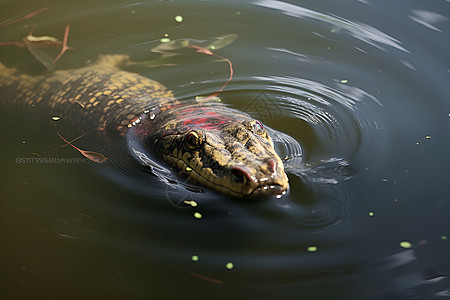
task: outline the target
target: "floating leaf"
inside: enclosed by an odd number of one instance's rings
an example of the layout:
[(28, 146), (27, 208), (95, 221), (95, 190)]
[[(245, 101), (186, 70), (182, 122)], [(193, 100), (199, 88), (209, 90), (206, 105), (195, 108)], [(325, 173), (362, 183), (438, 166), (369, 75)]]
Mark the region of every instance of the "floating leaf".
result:
[(32, 42), (36, 42), (53, 43), (61, 43), (57, 38), (50, 36), (35, 36), (31, 34), (24, 38), (25, 41)]
[(59, 132), (57, 132), (58, 136), (62, 139), (69, 145), (78, 151), (84, 156), (94, 162), (98, 163), (102, 163), (106, 161), (107, 159), (104, 155), (91, 151), (83, 150), (78, 148), (61, 136)]
[(98, 163), (102, 163), (106, 161), (107, 159), (105, 156), (99, 153), (95, 152), (82, 150), (77, 148), (74, 149), (76, 149), (84, 156), (94, 162)]
[(197, 52), (202, 53), (216, 57), (227, 62), (229, 66), (229, 68), (230, 74), (228, 79), (224, 85), (215, 93), (210, 95), (201, 101), (205, 101), (215, 97), (219, 95), (232, 79), (234, 73), (232, 63), (228, 58), (218, 55), (203, 47), (195, 45), (190, 45), (189, 48), (196, 49)]
[(32, 55), (49, 70), (53, 69), (54, 65), (66, 51), (72, 49), (72, 48), (67, 45), (70, 27), (71, 26), (67, 25), (65, 31), (64, 38), (62, 44), (62, 48), (60, 52), (56, 58), (52, 58), (48, 53), (40, 49), (43, 46), (58, 46), (62, 43), (57, 39), (50, 36), (35, 36), (31, 34), (24, 38), (24, 42)]
[(171, 41), (167, 42), (164, 42), (155, 47), (151, 49), (152, 52), (164, 54), (171, 51), (177, 50), (188, 47), (190, 44), (190, 40), (188, 39), (179, 39)]
[(162, 54), (158, 59), (137, 63), (128, 63), (128, 66), (143, 66), (147, 67), (170, 66), (176, 65), (172, 56), (178, 55), (180, 54), (173, 51), (178, 50), (185, 48), (195, 49), (196, 52), (216, 57), (217, 58), (228, 63), (230, 75), (226, 82), (217, 92), (206, 97), (198, 98), (197, 101), (201, 102), (213, 99), (220, 102), (220, 98), (215, 97), (219, 95), (232, 79), (234, 74), (232, 63), (228, 58), (213, 53), (210, 49), (220, 49), (233, 42), (237, 37), (237, 35), (226, 35), (217, 37), (215, 41), (205, 48), (201, 46), (191, 44), (191, 39), (179, 39), (160, 44), (150, 50), (153, 52)]
[(179, 65), (177, 61), (172, 58), (180, 54), (174, 51), (179, 50), (187, 47), (191, 44), (189, 39), (179, 39), (171, 41), (169, 38), (165, 37), (160, 40), (161, 44), (158, 45), (151, 49), (152, 52), (162, 54), (159, 58), (143, 62), (134, 63), (132, 62), (128, 63), (129, 66), (146, 67), (150, 68), (150, 67), (173, 66)]
[(53, 58), (46, 52), (41, 49), (40, 49), (33, 45), (33, 43), (26, 43), (28, 49), (33, 56), (43, 65), (49, 70), (53, 69), (54, 65), (53, 64)]
[[(69, 28), (68, 24), (66, 27), (66, 32), (62, 44), (57, 38), (50, 36), (35, 36), (30, 33), (29, 35), (25, 37), (22, 41), (6, 42), (0, 42), (0, 46), (5, 45), (12, 45), (20, 47), (27, 47), (32, 55), (49, 70), (53, 68), (54, 63), (68, 50), (72, 48), (67, 46), (67, 43)], [(23, 17), (1, 24), (0, 23), (0, 28), (9, 25), (23, 21), (31, 18), (50, 8), (47, 6), (31, 13)], [(58, 56), (54, 60), (50, 55), (44, 51), (37, 48), (48, 47), (56, 47), (62, 45), (62, 49)]]
[(215, 38), (216, 40), (204, 48), (206, 48), (212, 50), (217, 50), (225, 47), (231, 44), (235, 41), (238, 36), (235, 34), (231, 34), (229, 35), (223, 35)]

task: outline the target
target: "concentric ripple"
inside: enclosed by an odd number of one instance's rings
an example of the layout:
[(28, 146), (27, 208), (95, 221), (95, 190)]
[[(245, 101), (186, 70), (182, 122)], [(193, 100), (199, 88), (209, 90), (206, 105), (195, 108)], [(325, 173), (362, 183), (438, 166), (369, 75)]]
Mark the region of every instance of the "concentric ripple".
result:
[[(372, 95), (359, 88), (340, 82), (335, 82), (333, 87), (306, 79), (283, 76), (253, 76), (235, 78), (232, 87), (222, 94), (225, 103), (230, 103), (270, 126), (274, 123), (281, 127), (291, 127), (299, 125), (303, 131), (294, 136), (283, 133), (279, 130), (268, 128), (269, 132), (275, 143), (276, 149), (281, 158), (285, 160), (285, 167), (287, 172), (299, 176), (304, 180), (327, 183), (337, 183), (341, 180), (349, 179), (350, 174), (342, 169), (350, 165), (359, 151), (370, 144), (370, 140), (378, 128), (382, 127), (383, 120), (380, 116), (381, 103)], [(206, 82), (207, 88), (216, 84), (221, 80)], [(186, 98), (193, 97), (187, 89), (188, 94)]]
[[(331, 62), (321, 51), (323, 41), (330, 38), (318, 27), (313, 29), (313, 36), (304, 52), (297, 45), (274, 36), (268, 41), (237, 38), (235, 44), (217, 52), (233, 61), (235, 68), (232, 80), (219, 95), (223, 103), (250, 115), (264, 123), (275, 144), (276, 151), (284, 161), (290, 184), (290, 192), (280, 199), (271, 199), (250, 207), (229, 200), (200, 187), (190, 185), (177, 177), (173, 170), (161, 164), (128, 135), (129, 154), (135, 159), (135, 164), (113, 164), (105, 173), (116, 182), (139, 195), (150, 195), (161, 203), (168, 202), (178, 208), (192, 209), (189, 202), (200, 205), (194, 209), (207, 216), (208, 226), (200, 228), (197, 224), (178, 220), (169, 213), (160, 215), (168, 218), (164, 220), (151, 214), (155, 222), (161, 222), (167, 230), (177, 232), (181, 227), (190, 232), (221, 232), (228, 237), (227, 226), (245, 228), (254, 233), (264, 231), (274, 233), (272, 240), (283, 249), (294, 249), (302, 246), (302, 240), (294, 242), (290, 239), (276, 238), (279, 232), (285, 230), (299, 234), (331, 230), (346, 224), (358, 206), (360, 191), (349, 179), (364, 166), (359, 164), (359, 158), (363, 157), (367, 149), (379, 148), (379, 153), (386, 144), (379, 132), (384, 127), (383, 106), (374, 94), (365, 90), (354, 81), (328, 74), (334, 68), (333, 63), (339, 63), (343, 68), (350, 67), (339, 61)], [(140, 71), (142, 75), (157, 79), (173, 90), (179, 101), (194, 101), (197, 96), (208, 96), (217, 92), (230, 77), (227, 63), (194, 52), (182, 51), (176, 60), (163, 62), (177, 67), (161, 67)], [(337, 34), (349, 36), (369, 47), (384, 50), (390, 47), (402, 52), (408, 52), (399, 41), (371, 26), (279, 1), (262, 0), (251, 3), (274, 16), (283, 14), (302, 20), (302, 24), (325, 23), (333, 28)], [(138, 39), (131, 48), (142, 56), (159, 43), (159, 39)], [(186, 35), (176, 37), (198, 43), (211, 40), (214, 36)], [(187, 249), (179, 248), (171, 254), (166, 251), (167, 255), (180, 258)], [(261, 19), (249, 16), (248, 22), (257, 22), (250, 26), (262, 26)], [(217, 260), (213, 247), (202, 249)], [(267, 68), (254, 68), (262, 61), (267, 61)], [(319, 75), (315, 76), (301, 70), (309, 68)], [(236, 34), (235, 30), (225, 33)]]
[[(102, 165), (23, 165), (12, 161), (23, 152), (42, 152), (62, 143), (54, 132), (23, 127), (30, 115), (16, 112), (4, 122), (4, 189), (3, 206), (5, 269), (8, 274), (5, 293), (14, 297), (45, 292), (49, 282), (54, 283), (51, 292), (56, 295), (91, 294), (107, 295), (132, 294), (137, 298), (164, 295), (168, 298), (233, 298), (236, 294), (245, 299), (316, 299), (427, 298), (449, 295), (448, 193), (449, 57), (449, 1), (290, 1), (280, 0), (92, 1), (80, 0), (67, 5), (55, 1), (47, 11), (28, 20), (1, 28), (1, 42), (20, 41), (30, 32), (37, 37), (51, 36), (62, 40), (65, 25), (70, 25), (69, 51), (57, 62), (56, 69), (81, 68), (101, 54), (128, 54), (134, 62), (144, 62), (147, 67), (131, 70), (162, 83), (182, 102), (216, 93), (231, 76), (227, 62), (191, 49), (181, 49), (172, 57), (151, 51), (164, 41), (188, 40), (199, 46), (207, 46), (219, 36), (237, 35), (232, 43), (213, 52), (230, 60), (234, 69), (233, 78), (219, 95), (223, 103), (250, 115), (267, 127), (288, 173), (290, 189), (281, 199), (269, 198), (246, 201), (231, 199), (190, 184), (128, 137), (129, 149), (121, 139), (107, 141), (121, 149), (112, 154), (105, 151), (107, 143), (90, 134), (75, 142), (74, 146), (104, 154), (109, 159)], [(26, 48), (2, 45), (2, 63), (41, 74), (44, 70)], [(40, 4), (7, 0), (2, 2), (2, 22), (21, 18), (40, 8)], [(49, 155), (79, 155), (67, 147)], [(91, 279), (76, 285), (67, 283), (86, 276)]]
[[(237, 76), (230, 87), (220, 95), (224, 102), (247, 113), (264, 123), (275, 144), (276, 151), (284, 161), (286, 171), (290, 176), (291, 193), (277, 202), (267, 205), (265, 209), (288, 217), (302, 228), (330, 229), (340, 225), (349, 219), (360, 193), (356, 187), (345, 182), (353, 176), (355, 161), (367, 147), (373, 147), (373, 140), (379, 139), (377, 131), (383, 122), (380, 112), (383, 107), (376, 97), (355, 86), (339, 81), (333, 81), (331, 86), (310, 80), (289, 76)], [(215, 87), (220, 86), (221, 78), (202, 81), (202, 87), (206, 93), (198, 95), (198, 86), (194, 85), (183, 86), (183, 91), (176, 96), (183, 101), (191, 101), (197, 96), (205, 96), (214, 91)], [(263, 215), (256, 214), (254, 223), (263, 222)], [(178, 197), (172, 194), (171, 198)]]

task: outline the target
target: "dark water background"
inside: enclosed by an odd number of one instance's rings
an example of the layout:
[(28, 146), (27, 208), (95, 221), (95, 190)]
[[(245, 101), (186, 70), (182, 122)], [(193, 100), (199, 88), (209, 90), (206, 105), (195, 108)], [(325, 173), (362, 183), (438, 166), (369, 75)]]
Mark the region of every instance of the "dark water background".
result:
[[(103, 165), (82, 162), (56, 163), (56, 158), (81, 158), (75, 150), (58, 148), (61, 144), (48, 118), (18, 111), (2, 104), (0, 232), (0, 299), (412, 299), (448, 299), (450, 295), (450, 142), (450, 21), (450, 1), (284, 1), (266, 0), (244, 1), (76, 1), (0, 1), (0, 22), (25, 15), (50, 3), (51, 9), (32, 19), (0, 29), (0, 41), (21, 40), (36, 22), (35, 34), (62, 37), (66, 24), (71, 26), (69, 45), (76, 47), (58, 62), (57, 69), (81, 67), (103, 53), (126, 53), (137, 61), (152, 61), (160, 56), (150, 51), (162, 38), (185, 39), (204, 45), (223, 35), (235, 34), (239, 37), (231, 44), (215, 52), (233, 61), (234, 77), (221, 96), (224, 102), (261, 120), (273, 129), (287, 134), (303, 146), (303, 157), (286, 161), (291, 187), (289, 194), (282, 198), (244, 203), (209, 192), (202, 194), (188, 193), (179, 186), (168, 185), (138, 168), (121, 155)], [(175, 65), (140, 68), (139, 73), (164, 83), (181, 99), (214, 93), (229, 77), (227, 64), (183, 48), (178, 56), (164, 62)], [(0, 61), (34, 74), (46, 72), (26, 49), (2, 46), (0, 50)], [(24, 162), (31, 152), (50, 159), (47, 163)], [(294, 142), (278, 141), (279, 147), (287, 146), (289, 152)], [(88, 138), (79, 142), (78, 147), (90, 148)], [(183, 200), (195, 200), (198, 206), (183, 205)], [(175, 20), (177, 15), (183, 16), (182, 23)]]

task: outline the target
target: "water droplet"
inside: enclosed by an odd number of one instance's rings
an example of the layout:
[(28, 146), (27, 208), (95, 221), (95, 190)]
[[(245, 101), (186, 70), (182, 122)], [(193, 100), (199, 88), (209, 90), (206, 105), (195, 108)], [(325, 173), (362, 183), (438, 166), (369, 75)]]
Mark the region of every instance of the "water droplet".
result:
[(195, 262), (199, 261), (199, 257), (197, 255), (193, 255), (191, 258), (191, 260)]
[(374, 212), (369, 212), (369, 216), (372, 217), (374, 216)]

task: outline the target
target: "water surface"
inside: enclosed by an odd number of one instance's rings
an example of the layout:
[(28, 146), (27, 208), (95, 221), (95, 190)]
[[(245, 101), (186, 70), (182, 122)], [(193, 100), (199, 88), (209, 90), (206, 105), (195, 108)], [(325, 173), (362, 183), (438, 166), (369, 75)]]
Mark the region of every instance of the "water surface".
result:
[[(2, 104), (2, 154), (0, 294), (2, 299), (62, 298), (69, 299), (97, 299), (101, 296), (113, 299), (241, 299), (444, 299), (450, 296), (449, 222), (450, 166), (449, 124), (450, 120), (449, 87), (450, 5), (448, 1), (302, 1), (123, 1), (80, 1), (51, 2), (49, 10), (32, 19), (0, 29), (0, 41), (21, 40), (36, 23), (35, 35), (63, 36), (65, 25), (71, 25), (69, 44), (74, 47), (56, 64), (57, 69), (77, 68), (93, 61), (100, 54), (128, 53), (133, 60), (153, 63), (133, 70), (167, 85), (180, 100), (215, 93), (229, 77), (228, 64), (187, 49), (179, 49), (179, 55), (165, 60), (150, 50), (160, 44), (162, 38), (187, 40), (205, 46), (221, 35), (237, 34), (235, 42), (215, 52), (233, 61), (234, 78), (220, 95), (222, 101), (255, 117), (272, 129), (281, 156), (294, 156), (285, 162), (292, 188), (284, 198), (246, 202), (238, 201), (207, 191), (201, 193), (187, 192), (183, 185), (168, 184), (135, 164), (120, 150), (104, 165), (84, 162), (75, 150), (62, 147), (48, 115), (35, 116)], [(41, 74), (46, 71), (26, 49), (0, 46), (0, 61), (29, 73)], [(40, 1), (1, 1), (0, 21), (22, 16), (49, 4)], [(34, 152), (50, 160), (27, 162), (21, 158), (31, 157)], [(90, 148), (95, 138), (80, 139), (78, 147)], [(76, 158), (69, 163), (56, 160), (60, 158)], [(196, 208), (184, 203), (195, 200)], [(177, 15), (184, 17), (180, 23), (174, 19)]]

